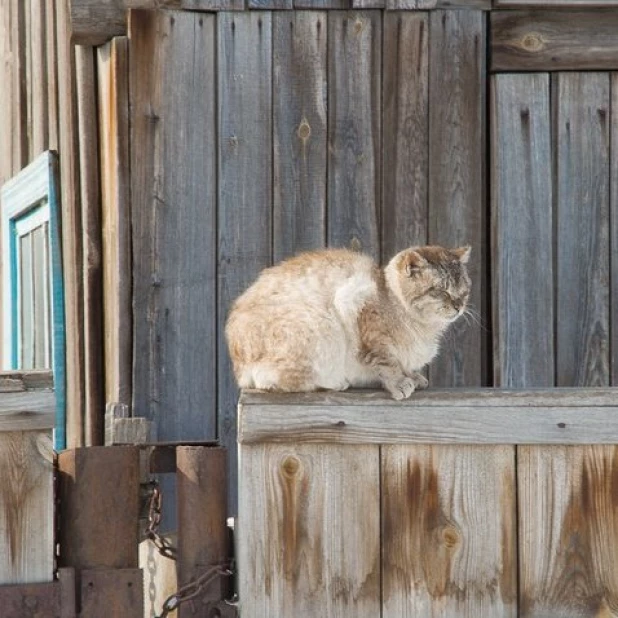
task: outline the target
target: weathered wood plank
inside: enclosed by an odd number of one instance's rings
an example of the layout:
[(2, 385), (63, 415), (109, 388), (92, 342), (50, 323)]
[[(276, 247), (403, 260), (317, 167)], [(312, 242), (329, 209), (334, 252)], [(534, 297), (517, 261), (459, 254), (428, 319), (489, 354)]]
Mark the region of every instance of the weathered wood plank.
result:
[(380, 493), (379, 450), (377, 446), (347, 447), (311, 445), (258, 445), (241, 447), (240, 511), (245, 519), (238, 529), (239, 588), (243, 618), (262, 618), (266, 616), (314, 616), (317, 608), (325, 616), (375, 617), (380, 615)]
[(539, 71), (609, 69), (618, 69), (618, 39), (615, 35), (618, 25), (618, 13), (614, 10), (597, 10), (583, 11), (545, 11), (541, 10), (519, 11), (492, 11), (491, 16), (491, 44), (490, 54), (492, 71)]
[(80, 45), (98, 46), (103, 44), (113, 37), (126, 34), (126, 12), (124, 0), (68, 0), (70, 9), (71, 35), (73, 42)]
[(351, 0), (351, 8), (362, 10), (365, 9), (378, 9), (385, 8), (387, 0)]
[(231, 511), (236, 502), (236, 408), (238, 392), (233, 376), (224, 335), (224, 325), (231, 303), (257, 276), (261, 269), (272, 262), (272, 39), (271, 14), (264, 11), (240, 14), (223, 13), (218, 16), (219, 139), (218, 144), (219, 177), (218, 248), (218, 436), (222, 445), (228, 447)]
[(82, 267), (84, 301), (84, 363), (85, 393), (83, 413), (84, 423), (84, 446), (103, 445), (104, 384), (103, 361), (103, 325), (101, 207), (99, 177), (97, 102), (97, 83), (94, 50), (90, 47), (76, 46), (76, 72), (81, 200)]
[(444, 446), (384, 446), (382, 450), (381, 470), (382, 524), (382, 615), (402, 618), (428, 616), (459, 618), (463, 616), (517, 617), (517, 574), (515, 472), (514, 447)]
[(275, 263), (297, 252), (325, 246), (325, 234), (327, 136), (326, 115), (327, 80), (326, 71), (327, 25), (325, 12), (276, 13), (273, 17), (273, 167), (273, 252)]
[(437, 8), (448, 9), (477, 9), (489, 11), (492, 7), (492, 0), (417, 0), (417, 8), (423, 10), (433, 9)]
[(59, 516), (59, 565), (64, 566), (71, 565), (77, 569), (116, 568), (138, 568), (138, 528), (136, 524), (139, 514), (139, 447), (130, 446), (96, 447), (62, 451), (58, 456), (58, 487), (61, 509)]
[(316, 10), (321, 9), (346, 9), (351, 8), (352, 0), (294, 0), (294, 9), (312, 9)]
[(381, 235), (382, 239), (382, 262), (386, 262), (399, 251), (410, 246), (426, 244), (428, 232), (428, 168), (429, 146), (428, 73), (429, 63), (428, 48), (429, 18), (426, 13), (398, 12), (384, 14), (384, 65), (387, 69), (383, 76), (383, 154), (382, 163), (383, 187)]
[(293, 9), (293, 0), (248, 0), (248, 4), (247, 8), (250, 9), (278, 10), (283, 9)]
[(59, 132), (58, 119), (59, 115), (58, 106), (58, 64), (57, 57), (58, 53), (56, 23), (56, 4), (55, 0), (45, 0), (46, 44), (45, 57), (46, 55), (46, 69), (47, 89), (48, 137), (48, 142), (47, 147), (51, 150), (59, 151)]
[(612, 116), (611, 120), (610, 175), (611, 182), (610, 191), (610, 242), (611, 254), (610, 271), (611, 276), (610, 285), (610, 330), (612, 338), (611, 343), (611, 372), (610, 377), (612, 386), (618, 386), (618, 253), (616, 249), (618, 245), (618, 74), (612, 74), (611, 79), (611, 93), (612, 97), (611, 104)]
[(243, 393), (239, 405), (239, 441), (243, 443), (262, 442), (308, 442), (410, 444), (418, 443), (496, 444), (606, 444), (618, 441), (618, 429), (616, 397), (614, 389), (562, 389), (536, 392), (493, 390), (467, 392), (459, 388), (450, 391), (427, 393), (401, 403), (386, 399), (383, 393), (343, 393), (300, 397), (292, 395), (278, 397)]
[(53, 392), (38, 391), (26, 391), (24, 392), (1, 392), (0, 397), (0, 432), (7, 431), (18, 431), (44, 429), (50, 429), (54, 427), (55, 413), (55, 397)]
[(568, 618), (618, 615), (618, 519), (616, 507), (616, 488), (618, 484), (618, 451), (616, 446), (590, 446), (578, 448), (555, 446), (542, 449), (523, 447), (518, 448), (519, 537), (520, 573), (520, 615), (525, 618), (542, 618), (553, 616)]
[(92, 618), (106, 618), (110, 616), (121, 616), (125, 618), (144, 618), (144, 605), (143, 574), (141, 570), (136, 568), (117, 568), (109, 569), (97, 568), (82, 570), (80, 575), (81, 587), (81, 610), (80, 615)]
[(609, 148), (610, 82), (608, 73), (569, 73), (556, 76), (555, 92), (556, 108), (556, 202), (557, 232), (556, 347), (557, 351), (556, 382), (558, 386), (601, 386), (609, 384)]
[[(0, 537), (3, 549), (0, 553), (0, 584), (34, 583), (52, 581), (54, 572), (54, 508), (52, 430), (38, 431), (0, 431), (0, 469), (2, 473), (0, 484)], [(0, 399), (0, 406), (4, 405), (5, 394)]]
[(129, 153), (129, 123), (128, 38), (118, 37), (97, 50), (98, 68), (99, 134), (101, 178), (103, 286), (104, 322), (105, 401), (131, 405), (132, 344), (131, 281), (131, 241)]
[(31, 160), (48, 148), (49, 132), (48, 93), (48, 67), (47, 62), (46, 0), (30, 0), (30, 34), (31, 56), (31, 75), (29, 95), (31, 102), (32, 115), (31, 126)]
[(551, 122), (549, 77), (546, 73), (520, 75), (500, 75), (492, 77), (492, 145), (491, 162), (493, 286), (494, 384), (510, 388), (554, 385), (554, 330), (553, 215)]
[(575, 8), (595, 9), (601, 7), (618, 6), (618, 0), (494, 0), (494, 4), (498, 7), (506, 8), (507, 7), (523, 7), (525, 6), (546, 8), (550, 9)]
[(135, 349), (133, 391), (134, 415), (156, 420), (159, 441), (212, 437), (216, 434), (215, 277), (216, 226), (215, 211), (216, 198), (215, 53), (215, 16), (186, 12), (160, 11), (132, 11), (130, 19), (131, 177), (133, 256), (133, 305)]
[(329, 246), (358, 248), (378, 259), (380, 258), (381, 161), (381, 64), (382, 32), (381, 13), (376, 11), (356, 12), (335, 11), (328, 14), (329, 65), (328, 124), (329, 138), (327, 213), (327, 242)]
[(11, 94), (9, 112), (11, 119), (10, 131), (11, 143), (12, 176), (20, 171), (29, 161), (28, 93), (27, 72), (27, 54), (29, 50), (27, 45), (26, 12), (27, 6), (24, 0), (5, 0), (4, 4), (9, 5), (9, 29)]
[(68, 0), (60, 0), (57, 4), (56, 18), (58, 49), (58, 64), (60, 173), (61, 177), (62, 261), (64, 285), (66, 349), (66, 442), (68, 448), (83, 445), (83, 412), (85, 402), (84, 361), (82, 249), (78, 128), (78, 118), (76, 94), (75, 49), (70, 40), (69, 27)]
[(53, 387), (53, 373), (49, 370), (39, 370), (37, 371), (4, 371), (0, 372), (0, 393), (11, 392), (19, 392), (29, 390), (39, 390), (44, 389), (51, 390)]
[[(429, 105), (430, 126), (429, 141), (429, 243), (450, 246), (472, 245), (472, 253), (469, 268), (472, 284), (471, 303), (485, 321), (487, 300), (486, 267), (488, 242), (486, 230), (485, 162), (485, 15), (479, 11), (435, 11), (430, 14)], [(479, 386), (488, 382), (488, 369), (485, 365), (487, 344), (486, 337), (481, 328), (460, 320), (452, 328), (442, 346), (442, 351), (430, 368), (430, 383), (435, 386)]]

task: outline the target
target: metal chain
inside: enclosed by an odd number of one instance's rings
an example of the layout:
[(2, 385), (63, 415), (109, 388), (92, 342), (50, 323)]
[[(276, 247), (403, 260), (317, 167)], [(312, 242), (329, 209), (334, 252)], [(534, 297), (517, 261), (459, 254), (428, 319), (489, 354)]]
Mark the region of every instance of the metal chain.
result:
[(168, 542), (165, 538), (160, 535), (158, 531), (161, 520), (162, 504), (162, 494), (159, 485), (156, 481), (151, 481), (152, 491), (149, 503), (148, 524), (146, 531), (146, 537), (151, 540), (161, 555), (172, 560), (177, 560), (177, 549)]
[(167, 598), (163, 604), (162, 613), (154, 618), (165, 618), (173, 611), (177, 609), (180, 605), (197, 597), (201, 594), (204, 588), (218, 577), (233, 575), (233, 571), (229, 569), (229, 563), (224, 563), (209, 568), (200, 576), (194, 580), (179, 588), (174, 594)]

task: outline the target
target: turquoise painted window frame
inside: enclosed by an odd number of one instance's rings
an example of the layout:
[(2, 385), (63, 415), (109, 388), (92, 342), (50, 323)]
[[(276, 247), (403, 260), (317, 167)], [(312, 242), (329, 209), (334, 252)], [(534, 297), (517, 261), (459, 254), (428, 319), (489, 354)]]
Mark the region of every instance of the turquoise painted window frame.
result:
[(2, 233), (2, 261), (4, 265), (2, 271), (3, 333), (5, 333), (1, 350), (2, 368), (6, 370), (18, 370), (18, 324), (19, 280), (17, 238), (42, 221), (48, 222), (50, 269), (51, 301), (50, 306), (52, 329), (51, 343), (52, 351), (51, 357), (56, 399), (56, 418), (54, 434), (54, 445), (57, 451), (66, 448), (65, 418), (66, 414), (65, 341), (64, 297), (61, 246), (61, 232), (58, 179), (58, 155), (51, 150), (43, 153), (24, 169), (2, 186), (0, 190), (0, 229)]

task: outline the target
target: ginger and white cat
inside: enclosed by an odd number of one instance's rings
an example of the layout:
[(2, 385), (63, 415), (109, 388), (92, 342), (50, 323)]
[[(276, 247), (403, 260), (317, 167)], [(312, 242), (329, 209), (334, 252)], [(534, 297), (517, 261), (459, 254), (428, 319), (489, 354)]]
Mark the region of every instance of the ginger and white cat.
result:
[(227, 321), (226, 334), (236, 379), (240, 387), (277, 391), (311, 391), (321, 389), (345, 390), (350, 387), (382, 386), (396, 399), (408, 398), (417, 388), (427, 387), (427, 379), (418, 372), (436, 356), (441, 337), (449, 325), (465, 312), (469, 296), (470, 282), (466, 266), (470, 253), (470, 247), (451, 249), (436, 246), (413, 247), (398, 253), (383, 270), (378, 268), (370, 257), (344, 249), (331, 249), (301, 254), (263, 271), (257, 281), (235, 301)]

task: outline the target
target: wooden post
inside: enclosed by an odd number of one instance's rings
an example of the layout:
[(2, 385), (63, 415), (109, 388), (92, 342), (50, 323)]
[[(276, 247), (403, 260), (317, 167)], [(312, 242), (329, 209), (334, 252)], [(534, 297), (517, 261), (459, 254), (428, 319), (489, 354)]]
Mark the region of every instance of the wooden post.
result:
[(103, 567), (112, 568), (138, 568), (139, 472), (139, 448), (131, 446), (81, 448), (63, 452), (58, 456), (60, 509), (59, 520), (60, 566), (73, 566), (77, 570)]
[[(226, 518), (226, 453), (224, 447), (180, 446), (176, 448), (177, 466), (178, 546), (178, 582), (180, 587), (194, 580), (206, 572), (209, 567), (224, 564), (228, 558)], [(218, 577), (204, 589), (203, 595), (194, 603), (181, 605), (179, 611), (179, 618), (204, 615), (204, 605), (218, 602), (225, 597), (226, 578)]]

